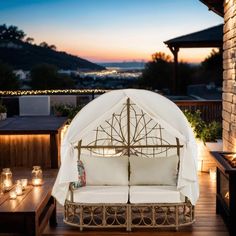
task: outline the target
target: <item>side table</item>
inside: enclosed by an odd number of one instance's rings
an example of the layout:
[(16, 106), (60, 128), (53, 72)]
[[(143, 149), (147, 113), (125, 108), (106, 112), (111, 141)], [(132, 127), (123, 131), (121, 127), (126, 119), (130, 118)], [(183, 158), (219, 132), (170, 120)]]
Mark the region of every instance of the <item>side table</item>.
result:
[(4, 194), (0, 196), (0, 233), (10, 233), (28, 235), (33, 235), (40, 236), (48, 222), (52, 225), (56, 225), (56, 204), (55, 200), (51, 195), (51, 191), (52, 187), (51, 184), (47, 184), (46, 181), (43, 186), (34, 187), (31, 185), (28, 186), (22, 195), (13, 200), (9, 199), (9, 192)]

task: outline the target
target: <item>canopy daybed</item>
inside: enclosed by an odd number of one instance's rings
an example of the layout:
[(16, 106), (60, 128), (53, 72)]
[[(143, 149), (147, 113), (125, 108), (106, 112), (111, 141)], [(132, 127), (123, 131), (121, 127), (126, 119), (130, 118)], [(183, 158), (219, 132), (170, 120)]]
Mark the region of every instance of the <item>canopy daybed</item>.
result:
[[(197, 172), (197, 149), (193, 133), (186, 118), (178, 107), (165, 97), (150, 91), (133, 89), (111, 91), (102, 95), (91, 102), (82, 109), (72, 121), (63, 140), (61, 148), (61, 165), (52, 193), (59, 203), (64, 205), (64, 223), (82, 228), (111, 227), (122, 227), (128, 230), (141, 227), (157, 228), (164, 227), (173, 227), (177, 229), (181, 226), (192, 224), (194, 220), (194, 207), (199, 195)], [(78, 169), (77, 164), (83, 162), (86, 175), (86, 186), (75, 188), (74, 184), (78, 179)]]

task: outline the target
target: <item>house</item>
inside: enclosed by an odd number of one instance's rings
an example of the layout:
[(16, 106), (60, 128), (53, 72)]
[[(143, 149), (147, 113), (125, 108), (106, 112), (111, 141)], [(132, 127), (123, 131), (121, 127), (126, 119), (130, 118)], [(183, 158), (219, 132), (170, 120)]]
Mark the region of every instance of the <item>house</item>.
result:
[(231, 151), (236, 151), (236, 81), (235, 83), (236, 75), (236, 33), (235, 35), (236, 27), (236, 4), (235, 0), (200, 0), (208, 6), (209, 10), (213, 11), (220, 16), (224, 17), (223, 40), (223, 93), (222, 97), (223, 101), (223, 108), (222, 112), (223, 122), (223, 144), (224, 150)]

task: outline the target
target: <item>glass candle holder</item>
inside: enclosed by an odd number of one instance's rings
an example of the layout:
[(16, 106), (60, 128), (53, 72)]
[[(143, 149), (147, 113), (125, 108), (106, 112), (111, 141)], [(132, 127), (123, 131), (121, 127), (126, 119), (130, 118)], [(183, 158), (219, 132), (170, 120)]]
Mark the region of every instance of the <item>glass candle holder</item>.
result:
[(23, 190), (25, 190), (28, 184), (28, 179), (21, 179), (21, 181), (20, 179)]
[(23, 188), (21, 182), (21, 180), (17, 180), (16, 185), (15, 191), (17, 196), (24, 194), (23, 193)]
[(13, 182), (12, 173), (10, 169), (11, 168), (4, 168), (2, 171), (1, 175), (2, 183), (2, 187), (3, 191), (7, 191), (10, 190), (13, 185)]
[(0, 174), (0, 195), (4, 194), (3, 187), (2, 176)]
[(32, 175), (32, 185), (35, 186), (39, 186), (43, 184), (43, 175), (42, 170), (40, 166), (33, 166)]
[(12, 199), (13, 200), (17, 198), (17, 196), (16, 191), (12, 191), (9, 193), (10, 199)]

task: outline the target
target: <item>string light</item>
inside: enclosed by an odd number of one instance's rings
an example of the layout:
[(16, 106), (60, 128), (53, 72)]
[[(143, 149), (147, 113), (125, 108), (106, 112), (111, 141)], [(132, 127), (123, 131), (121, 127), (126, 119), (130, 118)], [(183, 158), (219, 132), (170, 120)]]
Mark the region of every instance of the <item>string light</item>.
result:
[(55, 90), (4, 90), (0, 90), (0, 96), (18, 96), (37, 95), (44, 95), (69, 94), (93, 94), (104, 93), (110, 90), (96, 89), (57, 89)]

